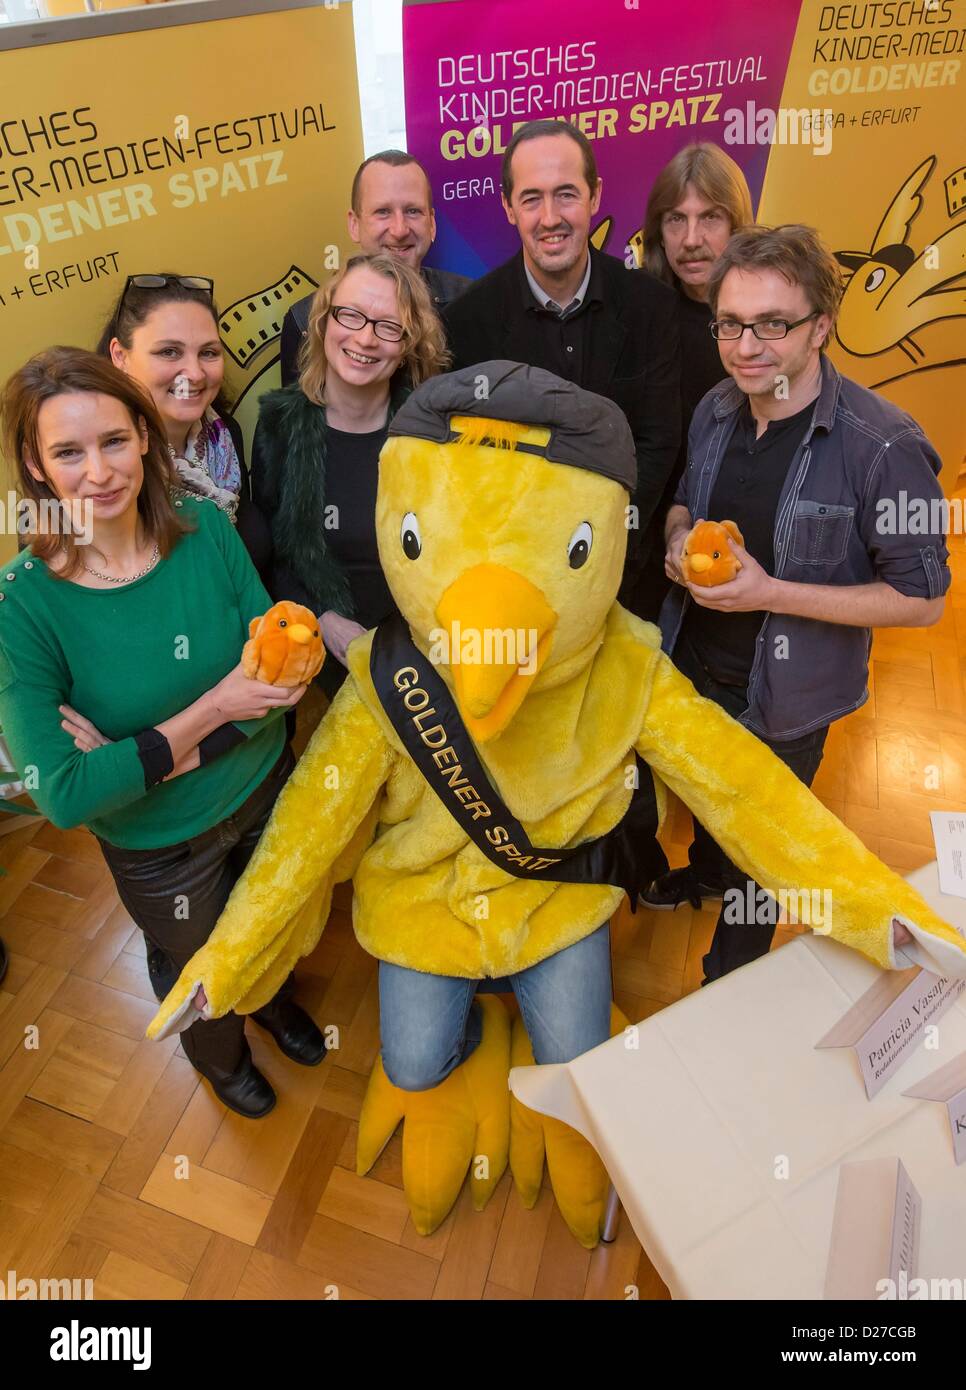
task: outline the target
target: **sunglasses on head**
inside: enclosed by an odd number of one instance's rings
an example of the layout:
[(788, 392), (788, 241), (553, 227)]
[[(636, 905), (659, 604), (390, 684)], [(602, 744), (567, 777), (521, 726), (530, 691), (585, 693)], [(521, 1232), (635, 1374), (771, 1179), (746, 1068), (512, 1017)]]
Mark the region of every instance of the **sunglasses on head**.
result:
[(213, 297), (214, 282), (210, 277), (155, 274), (128, 275), (122, 298), (126, 297), (131, 287), (143, 290), (161, 289), (170, 284), (178, 284), (184, 289), (204, 292)]

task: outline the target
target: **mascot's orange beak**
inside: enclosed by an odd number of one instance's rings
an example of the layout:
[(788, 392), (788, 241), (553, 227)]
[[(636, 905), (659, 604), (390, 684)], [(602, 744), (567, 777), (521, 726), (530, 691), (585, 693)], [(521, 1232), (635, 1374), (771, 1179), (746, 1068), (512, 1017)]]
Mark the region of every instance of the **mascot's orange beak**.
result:
[(312, 634), (308, 627), (303, 624), (297, 623), (289, 626), (287, 630), (287, 634), (290, 639), (300, 645), (308, 643), (312, 639)]
[(435, 613), (447, 636), (449, 664), (461, 715), (472, 737), (481, 744), (503, 732), (522, 702), (531, 683), (547, 658), (557, 617), (541, 592), (526, 578), (502, 565), (485, 563), (465, 571), (443, 594)]
[(700, 553), (687, 557), (691, 569), (696, 573), (702, 573), (708, 570), (712, 567), (712, 558), (706, 554)]

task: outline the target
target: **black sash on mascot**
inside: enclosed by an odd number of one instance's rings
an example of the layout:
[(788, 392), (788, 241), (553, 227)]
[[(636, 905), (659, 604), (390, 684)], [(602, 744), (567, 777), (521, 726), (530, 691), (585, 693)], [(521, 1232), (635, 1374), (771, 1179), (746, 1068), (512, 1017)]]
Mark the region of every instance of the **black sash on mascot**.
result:
[(632, 910), (636, 910), (638, 894), (669, 866), (657, 839), (658, 815), (653, 779), (648, 766), (637, 759), (637, 784), (625, 816), (609, 833), (573, 848), (542, 848), (533, 846), (520, 822), (511, 813), (490, 782), (450, 692), (430, 661), (414, 646), (405, 620), (397, 613), (378, 626), (371, 646), (370, 671), (376, 693), (396, 732), (425, 780), (477, 847), (493, 863), (518, 878), (555, 882), (612, 884), (626, 891)]

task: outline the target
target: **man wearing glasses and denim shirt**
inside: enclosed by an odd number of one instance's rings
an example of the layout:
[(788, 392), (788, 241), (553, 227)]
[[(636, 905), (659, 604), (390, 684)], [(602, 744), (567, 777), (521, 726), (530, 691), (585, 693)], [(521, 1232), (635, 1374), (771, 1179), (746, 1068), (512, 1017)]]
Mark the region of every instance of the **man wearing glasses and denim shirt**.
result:
[[(840, 375), (824, 354), (843, 290), (837, 264), (810, 227), (753, 227), (733, 235), (711, 274), (708, 294), (722, 363), (732, 380), (713, 388), (700, 403), (691, 422), (687, 466), (665, 524), (667, 572), (675, 583), (660, 613), (664, 648), (697, 688), (763, 740), (809, 786), (818, 770), (829, 725), (865, 703), (872, 628), (928, 626), (940, 620), (950, 579), (942, 520), (941, 461), (916, 422), (889, 401)], [(749, 916), (742, 905), (761, 901), (703, 828), (697, 824), (687, 867), (662, 875), (641, 898), (647, 906), (667, 909), (727, 894), (704, 966), (705, 984), (768, 952), (778, 911), (772, 899)], [(745, 546), (730, 543), (742, 566), (732, 581), (710, 589), (686, 582), (679, 564), (685, 536), (699, 519), (736, 521)], [(929, 515), (931, 530), (904, 535), (894, 519)]]

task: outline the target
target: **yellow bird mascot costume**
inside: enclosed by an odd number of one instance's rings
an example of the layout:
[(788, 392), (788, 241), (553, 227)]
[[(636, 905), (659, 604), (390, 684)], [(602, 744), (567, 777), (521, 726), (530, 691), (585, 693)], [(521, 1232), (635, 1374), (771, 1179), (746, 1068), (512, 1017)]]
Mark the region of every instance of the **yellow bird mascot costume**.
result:
[[(607, 1179), (590, 1145), (567, 1127), (510, 1103), (508, 1066), (569, 1059), (622, 1026), (611, 1007), (607, 923), (623, 896), (654, 875), (656, 824), (667, 786), (680, 796), (742, 870), (773, 893), (819, 886), (833, 894), (832, 935), (886, 969), (920, 963), (940, 973), (966, 976), (966, 942), (857, 840), (763, 744), (695, 690), (660, 651), (659, 633), (615, 602), (625, 556), (627, 503), (637, 475), (633, 439), (618, 407), (538, 369), (491, 361), (430, 380), (394, 416), (381, 459), (376, 518), (380, 560), (401, 615), (350, 644), (347, 679), (302, 756), (214, 933), (189, 963), (148, 1029), (152, 1037), (186, 1026), (201, 1016), (253, 1012), (270, 1000), (299, 958), (313, 950), (327, 919), (333, 883), (352, 878), (354, 930), (362, 946), (379, 959), (382, 1055), (374, 1067), (360, 1121), (357, 1167), (366, 1173), (403, 1119), (403, 1177), (416, 1228), (428, 1234), (444, 1219), (469, 1171), (474, 1200), (482, 1208), (509, 1163), (524, 1203), (537, 1200), (545, 1156), (558, 1202), (574, 1235), (589, 1248), (599, 1239)], [(501, 1001), (479, 984), (508, 978), (521, 1006), (513, 1027)]]

